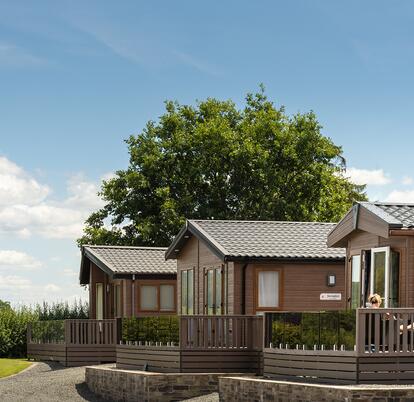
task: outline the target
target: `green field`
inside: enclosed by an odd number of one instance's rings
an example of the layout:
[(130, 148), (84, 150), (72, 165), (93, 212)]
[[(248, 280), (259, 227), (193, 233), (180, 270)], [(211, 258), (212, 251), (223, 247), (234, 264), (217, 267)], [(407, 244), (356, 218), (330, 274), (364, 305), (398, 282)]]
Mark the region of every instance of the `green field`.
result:
[(16, 359), (0, 358), (0, 378), (6, 377), (18, 373), (31, 365), (32, 363), (24, 359)]

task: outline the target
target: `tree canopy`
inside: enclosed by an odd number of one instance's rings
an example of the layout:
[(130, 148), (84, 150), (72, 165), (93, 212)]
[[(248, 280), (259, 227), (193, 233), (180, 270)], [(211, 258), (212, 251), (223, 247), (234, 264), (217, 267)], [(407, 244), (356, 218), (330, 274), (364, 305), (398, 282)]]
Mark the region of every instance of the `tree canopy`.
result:
[(240, 109), (230, 100), (225, 101), (209, 98), (193, 106), (167, 101), (164, 114), (156, 121), (149, 121), (141, 133), (127, 139), (130, 161), (127, 169), (117, 171), (114, 178), (103, 182), (100, 194), (106, 204), (87, 219), (83, 237), (78, 240), (79, 244), (101, 244), (167, 246), (187, 219), (283, 220), (296, 221), (338, 221), (356, 200), (366, 200), (365, 187), (353, 184), (345, 176), (345, 162), (341, 148), (321, 133), (321, 126), (313, 112), (288, 116), (283, 106), (278, 108), (267, 98), (263, 89), (257, 93), (246, 95), (244, 108)]

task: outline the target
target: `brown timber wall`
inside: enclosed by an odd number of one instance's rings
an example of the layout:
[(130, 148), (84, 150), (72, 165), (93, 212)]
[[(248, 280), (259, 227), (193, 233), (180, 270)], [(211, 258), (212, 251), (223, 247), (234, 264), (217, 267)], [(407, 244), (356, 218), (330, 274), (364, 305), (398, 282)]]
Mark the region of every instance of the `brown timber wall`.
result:
[(194, 373), (215, 373), (220, 372), (225, 373), (234, 372), (258, 374), (261, 374), (262, 363), (261, 365), (262, 353), (259, 351), (251, 351), (238, 349), (232, 350), (187, 350), (181, 350), (181, 372)]
[(145, 366), (148, 371), (156, 372), (183, 373), (236, 373), (234, 372), (260, 374), (262, 370), (262, 352), (236, 349), (232, 350), (219, 350), (215, 349), (207, 350), (183, 350), (178, 347), (146, 346), (124, 345), (118, 345), (116, 349), (116, 367), (120, 369), (144, 370)]
[(28, 343), (27, 346), (27, 355), (28, 359), (43, 361), (55, 361), (60, 363), (66, 365), (66, 344), (45, 344), (47, 343), (42, 344)]
[(314, 351), (270, 349), (266, 348), (264, 351), (264, 376), (289, 380), (311, 381), (316, 382), (342, 384), (349, 384), (357, 382), (357, 358), (354, 352)]
[(116, 349), (116, 366), (121, 369), (144, 370), (145, 365), (148, 371), (159, 372), (169, 372), (171, 373), (180, 372), (180, 350), (176, 347), (163, 347), (145, 346), (123, 345), (118, 345)]

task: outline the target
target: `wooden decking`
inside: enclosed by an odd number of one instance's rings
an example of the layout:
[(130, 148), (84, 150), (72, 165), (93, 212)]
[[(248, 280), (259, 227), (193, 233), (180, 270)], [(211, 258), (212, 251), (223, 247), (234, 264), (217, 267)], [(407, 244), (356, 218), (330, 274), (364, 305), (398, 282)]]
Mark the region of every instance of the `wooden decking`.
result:
[(56, 361), (66, 366), (78, 366), (114, 362), (116, 359), (116, 346), (118, 337), (119, 325), (116, 319), (111, 320), (65, 320), (62, 327), (64, 333), (60, 334), (54, 327), (54, 331), (49, 331), (48, 328), (35, 332), (33, 327), (29, 325), (27, 339), (27, 355), (29, 359), (52, 361)]
[[(400, 309), (358, 309), (356, 314), (355, 343), (353, 350), (344, 350), (343, 345), (335, 344), (328, 350), (327, 345), (315, 344), (312, 350), (308, 350), (308, 345), (302, 344), (290, 345), (287, 339), (283, 344), (273, 345), (269, 342), (272, 330), (268, 326), (273, 324), (266, 318), (268, 340), (264, 349), (264, 376), (273, 378), (325, 383), (346, 384), (366, 384), (370, 383), (387, 384), (414, 384), (414, 332), (411, 326), (414, 321), (414, 309)], [(295, 340), (299, 339), (298, 333), (290, 321), (289, 331), (295, 334)]]
[(238, 315), (234, 316), (181, 316), (180, 321), (180, 346), (142, 345), (138, 343), (117, 346), (117, 367), (123, 368), (164, 372), (212, 373), (219, 372), (245, 372), (261, 374), (262, 370), (263, 323), (262, 317)]

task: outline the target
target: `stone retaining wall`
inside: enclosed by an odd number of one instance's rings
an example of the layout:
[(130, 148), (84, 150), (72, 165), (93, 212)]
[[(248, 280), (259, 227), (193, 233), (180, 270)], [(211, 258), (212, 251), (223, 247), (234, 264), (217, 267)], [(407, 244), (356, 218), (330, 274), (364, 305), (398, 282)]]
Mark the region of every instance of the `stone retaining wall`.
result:
[[(91, 391), (105, 399), (117, 401), (165, 402), (174, 401), (178, 401), (218, 391), (218, 378), (222, 376), (230, 375), (234, 376), (235, 374), (211, 373), (210, 374), (198, 373), (194, 374), (190, 373), (157, 373), (141, 371), (117, 369), (114, 367), (91, 366), (93, 367), (86, 367), (85, 376), (86, 383)], [(240, 377), (244, 374), (236, 374)]]
[(252, 402), (275, 401), (281, 402), (336, 401), (348, 402), (352, 401), (365, 402), (391, 402), (414, 401), (414, 385), (370, 385), (340, 386), (311, 384), (290, 382), (238, 377), (223, 377), (219, 379), (219, 389), (220, 401), (231, 402)]

